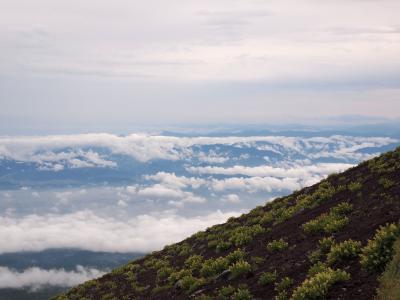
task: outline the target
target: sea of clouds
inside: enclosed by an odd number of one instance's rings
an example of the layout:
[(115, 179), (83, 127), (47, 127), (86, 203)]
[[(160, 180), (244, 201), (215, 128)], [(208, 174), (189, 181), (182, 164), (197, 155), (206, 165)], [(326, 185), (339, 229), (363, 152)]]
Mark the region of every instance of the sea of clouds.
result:
[[(298, 136), (254, 136), (188, 137), (136, 134), (121, 136), (109, 134), (81, 134), (77, 135), (49, 136), (0, 137), (0, 210), (0, 240), (8, 242), (0, 244), (0, 254), (24, 251), (40, 251), (51, 248), (74, 248), (94, 251), (117, 252), (147, 252), (159, 249), (168, 244), (179, 241), (196, 232), (245, 212), (274, 198), (316, 183), (330, 174), (340, 172), (396, 146), (399, 140), (389, 137), (323, 136), (308, 137)], [(0, 287), (29, 287), (34, 289), (46, 285), (63, 285), (69, 286), (103, 274), (100, 270), (80, 267), (72, 272), (59, 269), (45, 270), (34, 268), (18, 271), (0, 266)]]

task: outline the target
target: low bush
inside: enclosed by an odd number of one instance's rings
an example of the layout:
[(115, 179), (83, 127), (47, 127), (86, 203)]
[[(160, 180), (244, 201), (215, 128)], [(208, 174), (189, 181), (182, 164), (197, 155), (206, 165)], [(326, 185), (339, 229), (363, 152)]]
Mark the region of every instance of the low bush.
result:
[(245, 253), (244, 251), (240, 249), (236, 249), (236, 250), (228, 254), (225, 258), (228, 262), (229, 265), (240, 260), (243, 260), (245, 255)]
[(323, 299), (327, 294), (330, 287), (336, 283), (341, 281), (345, 281), (350, 279), (350, 275), (344, 271), (340, 270), (334, 270), (330, 268), (326, 268), (326, 269), (305, 280), (300, 286), (296, 288), (292, 295), (292, 300), (304, 300)]
[(353, 182), (348, 185), (348, 187), (349, 191), (353, 192), (357, 192), (361, 190), (362, 186), (362, 184), (361, 183), (356, 181), (357, 182)]
[(346, 202), (344, 202), (332, 208), (329, 213), (322, 214), (316, 218), (311, 220), (306, 223), (302, 225), (303, 230), (308, 233), (313, 233), (322, 232), (331, 233), (340, 231), (343, 227), (347, 225), (349, 221), (348, 217), (344, 215), (348, 213), (352, 210), (352, 205)]
[(189, 270), (185, 269), (180, 269), (182, 270), (172, 272), (168, 278), (168, 280), (170, 284), (174, 284), (181, 279), (186, 276), (191, 276), (192, 274), (193, 273)]
[(264, 272), (260, 275), (259, 280), (259, 284), (265, 286), (267, 285), (275, 282), (277, 278), (277, 272), (276, 270), (272, 272)]
[(236, 246), (242, 246), (252, 241), (255, 236), (263, 232), (264, 232), (264, 230), (262, 226), (258, 224), (251, 226), (241, 226), (236, 228), (232, 231), (231, 236), (228, 241)]
[(157, 282), (161, 282), (167, 279), (174, 271), (175, 270), (171, 267), (165, 266), (157, 270), (156, 281)]
[(394, 250), (394, 255), (392, 260), (386, 267), (385, 271), (379, 279), (380, 285), (378, 291), (377, 300), (384, 300), (395, 299), (399, 297), (400, 293), (400, 267), (399, 269), (400, 263), (400, 238), (395, 243), (393, 248)]
[(253, 297), (249, 290), (245, 288), (238, 288), (236, 292), (234, 292), (231, 299), (234, 300), (252, 300), (253, 298)]
[(323, 263), (319, 261), (310, 267), (310, 268), (307, 273), (307, 276), (310, 277), (311, 277), (325, 270), (326, 269), (326, 265)]
[(232, 246), (232, 243), (228, 241), (218, 241), (216, 244), (215, 249), (216, 247), (216, 252), (219, 253), (224, 251), (228, 249)]
[(361, 265), (366, 269), (370, 271), (376, 271), (380, 272), (383, 271), (387, 263), (392, 259), (393, 253), (393, 245), (396, 240), (400, 235), (400, 226), (392, 223), (385, 226), (381, 226), (376, 232), (373, 239), (369, 240), (366, 246), (361, 250), (360, 261)]
[(205, 283), (204, 279), (198, 279), (191, 275), (186, 275), (180, 279), (178, 283), (179, 283), (180, 287), (184, 290), (189, 294), (192, 293)]
[(277, 252), (286, 249), (288, 246), (288, 244), (284, 239), (280, 238), (282, 239), (270, 241), (267, 245), (267, 250), (270, 252)]
[(387, 178), (383, 177), (379, 179), (379, 184), (380, 184), (386, 189), (390, 188), (395, 185), (395, 182)]
[(342, 262), (345, 260), (354, 258), (358, 256), (360, 252), (361, 248), (361, 242), (349, 239), (340, 243), (332, 245), (330, 251), (327, 255), (327, 262), (329, 265), (333, 265), (333, 264)]
[(235, 288), (230, 285), (226, 286), (225, 286), (219, 289), (218, 294), (218, 298), (226, 299), (232, 295), (235, 291)]
[(308, 257), (311, 263), (315, 264), (316, 263), (322, 260), (324, 260), (325, 256), (329, 253), (331, 247), (335, 242), (333, 238), (331, 237), (328, 237), (320, 239), (318, 243), (319, 245), (318, 249), (315, 250), (310, 253)]
[(231, 272), (230, 276), (232, 277), (230, 278), (237, 278), (243, 276), (247, 274), (251, 271), (251, 265), (247, 262), (243, 260), (240, 260), (230, 266), (229, 269)]
[(215, 276), (219, 274), (228, 268), (229, 264), (228, 260), (224, 257), (220, 257), (215, 259), (212, 258), (205, 261), (204, 262), (202, 267), (200, 271), (200, 274), (204, 277), (210, 277)]
[(289, 289), (293, 283), (293, 281), (292, 279), (288, 277), (284, 277), (279, 283), (276, 283), (275, 287), (275, 291), (280, 292)]
[(192, 270), (196, 270), (200, 269), (201, 265), (203, 261), (203, 257), (200, 255), (193, 255), (186, 259), (184, 263), (185, 267), (186, 268)]

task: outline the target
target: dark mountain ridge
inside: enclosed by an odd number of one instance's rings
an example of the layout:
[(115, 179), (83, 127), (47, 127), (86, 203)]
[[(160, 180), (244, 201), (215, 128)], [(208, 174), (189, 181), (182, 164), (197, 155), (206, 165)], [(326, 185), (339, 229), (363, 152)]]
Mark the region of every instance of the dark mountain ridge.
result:
[(236, 300), (245, 299), (374, 299), (379, 285), (379, 276), (393, 255), (393, 243), (400, 235), (399, 219), (400, 215), (400, 148), (396, 149), (339, 174), (334, 174), (317, 184), (260, 206), (237, 218), (230, 218), (227, 222), (197, 233), (182, 242), (168, 246), (141, 259), (132, 262), (98, 279), (87, 282), (54, 299), (68, 299), (232, 299)]

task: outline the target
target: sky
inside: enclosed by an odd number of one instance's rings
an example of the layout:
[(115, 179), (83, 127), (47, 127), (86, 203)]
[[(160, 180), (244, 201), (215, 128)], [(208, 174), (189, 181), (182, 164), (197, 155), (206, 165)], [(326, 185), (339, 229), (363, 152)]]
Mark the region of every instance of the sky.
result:
[(400, 118), (400, 21), (398, 17), (400, 2), (396, 0), (299, 0), (295, 1), (281, 0), (203, 0), (138, 1), (114, 0), (59, 1), (45, 0), (3, 0), (0, 15), (0, 118), (1, 134), (22, 134), (38, 132), (65, 132), (70, 133), (119, 129), (151, 125), (182, 124), (293, 122), (354, 115), (382, 119)]

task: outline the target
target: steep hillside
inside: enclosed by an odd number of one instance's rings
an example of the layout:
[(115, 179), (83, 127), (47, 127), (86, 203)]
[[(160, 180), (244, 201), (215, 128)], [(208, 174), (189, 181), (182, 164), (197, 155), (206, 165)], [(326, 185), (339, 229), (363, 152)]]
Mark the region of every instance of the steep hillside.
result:
[(256, 208), (241, 217), (229, 219), (227, 223), (214, 226), (179, 243), (168, 246), (141, 259), (130, 263), (97, 280), (85, 283), (56, 298), (60, 300), (65, 299), (271, 299), (359, 299), (373, 299), (378, 285), (378, 277), (392, 257), (393, 243), (400, 234), (398, 223), (400, 216), (400, 148), (364, 163), (341, 174), (332, 175), (320, 183)]

